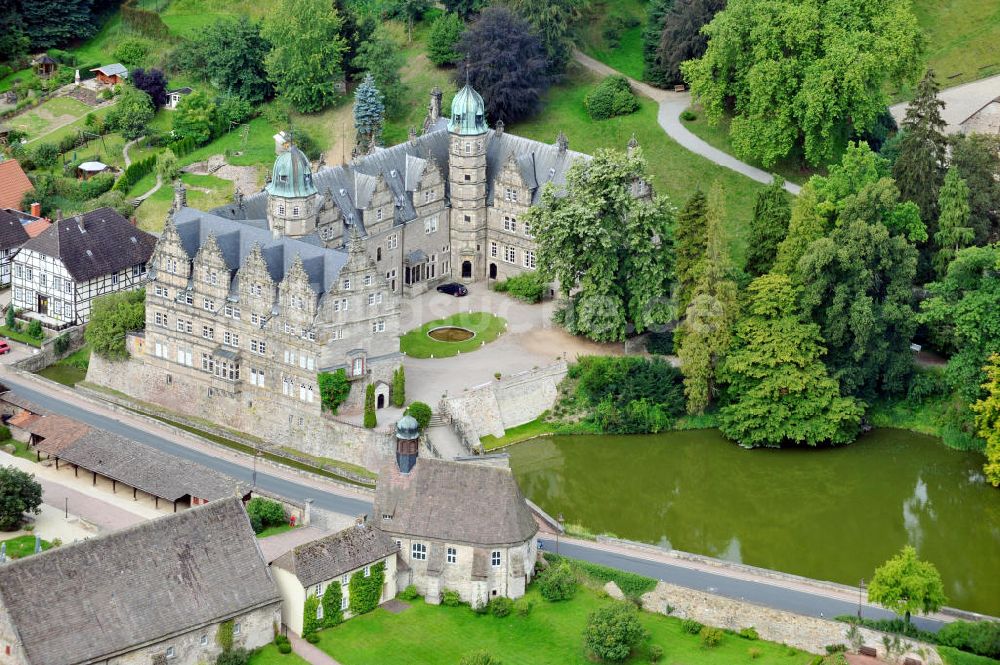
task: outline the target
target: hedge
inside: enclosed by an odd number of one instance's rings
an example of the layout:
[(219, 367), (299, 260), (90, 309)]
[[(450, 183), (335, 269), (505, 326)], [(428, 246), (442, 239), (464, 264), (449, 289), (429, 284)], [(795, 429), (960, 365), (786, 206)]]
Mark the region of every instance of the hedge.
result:
[(127, 167), (120, 178), (114, 185), (113, 190), (125, 193), (140, 180), (155, 169), (156, 161), (156, 156), (151, 156), (147, 158), (133, 163)]

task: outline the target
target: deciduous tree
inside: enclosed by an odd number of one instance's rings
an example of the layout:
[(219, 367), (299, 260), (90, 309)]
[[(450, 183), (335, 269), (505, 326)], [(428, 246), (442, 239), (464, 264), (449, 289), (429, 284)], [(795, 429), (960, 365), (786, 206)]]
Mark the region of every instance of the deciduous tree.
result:
[(706, 217), (706, 247), (704, 255), (696, 268), (697, 280), (683, 321), (679, 327), (678, 354), (683, 372), (688, 413), (702, 414), (715, 397), (717, 390), (717, 371), (730, 346), (733, 326), (738, 316), (738, 290), (733, 267), (723, 228), (725, 215), (724, 206), (724, 192), (719, 184), (714, 184), (709, 196)]
[(852, 132), (869, 130), (885, 107), (887, 85), (908, 82), (920, 72), (921, 32), (908, 0), (811, 0), (799, 4), (780, 0), (731, 0), (704, 30), (709, 40), (705, 55), (682, 65), (682, 72), (712, 123), (728, 112), (733, 114), (730, 135), (735, 153), (742, 158), (755, 158), (768, 167), (779, 159), (800, 151), (811, 165), (829, 162), (840, 150)]
[(539, 107), (541, 94), (548, 88), (547, 59), (538, 37), (533, 33), (530, 24), (506, 7), (490, 7), (482, 12), (479, 18), (463, 34), (457, 49), (467, 61), (460, 69), (456, 79), (459, 86), (464, 85), (467, 76), (472, 86), (483, 96), (488, 120), (492, 122), (501, 121), (508, 124), (533, 114)]
[(539, 205), (533, 207), (523, 216), (537, 238), (539, 271), (548, 279), (557, 279), (564, 298), (573, 292), (571, 315), (565, 323), (571, 332), (584, 335), (596, 341), (622, 341), (631, 330), (642, 332), (655, 323), (666, 323), (672, 314), (667, 298), (673, 270), (672, 235), (673, 210), (666, 197), (636, 198), (632, 193), (634, 183), (649, 179), (641, 149), (636, 149), (631, 155), (600, 149), (590, 161), (579, 160), (568, 170), (564, 194), (551, 186), (545, 186)]
[(443, 4), (448, 11), (456, 13), (464, 19), (468, 19), (489, 4), (489, 0), (442, 0)]
[(913, 612), (927, 614), (938, 610), (947, 602), (941, 577), (933, 563), (919, 560), (915, 547), (906, 544), (901, 552), (887, 561), (876, 570), (868, 588), (868, 601), (884, 607), (904, 616), (908, 624)]
[(333, 84), (343, 75), (343, 55), (348, 46), (341, 33), (344, 23), (343, 19), (327, 0), (279, 0), (268, 14), (262, 26), (262, 36), (273, 45), (265, 60), (266, 70), (277, 91), (299, 112), (308, 113), (319, 111), (333, 102), (338, 97)]
[(0, 531), (11, 531), (17, 529), (26, 513), (39, 514), (42, 501), (42, 489), (40, 484), (34, 480), (34, 476), (12, 466), (0, 468)]
[(588, 650), (603, 662), (621, 662), (627, 659), (636, 645), (643, 639), (645, 632), (634, 606), (624, 602), (616, 602), (599, 608), (589, 615), (584, 634), (584, 641)]
[(207, 143), (211, 138), (217, 119), (217, 106), (203, 91), (197, 91), (183, 97), (173, 114), (173, 131), (176, 137), (183, 139), (191, 138), (198, 144)]
[(736, 327), (733, 344), (721, 368), (720, 377), (728, 386), (729, 403), (720, 410), (720, 430), (729, 438), (745, 446), (774, 446), (789, 443), (814, 446), (820, 443), (849, 443), (856, 436), (864, 408), (852, 397), (841, 397), (838, 382), (831, 378), (821, 358), (825, 354), (818, 326), (802, 317), (798, 310), (797, 290), (786, 275), (772, 274), (757, 278), (750, 284), (747, 311)]
[(271, 49), (271, 44), (261, 35), (261, 26), (244, 16), (237, 19), (221, 19), (199, 31), (190, 41), (182, 46), (178, 53), (185, 68), (203, 77), (224, 93), (234, 95), (255, 104), (260, 104), (273, 95), (274, 88), (266, 73), (265, 60)]
[(956, 169), (969, 188), (970, 225), (975, 230), (975, 244), (983, 244), (1000, 240), (1000, 136), (983, 134), (953, 134), (950, 138), (951, 143), (950, 168)]
[(986, 381), (982, 386), (984, 397), (973, 404), (972, 409), (975, 414), (975, 421), (978, 435), (986, 442), (985, 450), (986, 460), (984, 471), (987, 480), (995, 487), (1000, 487), (1000, 355), (992, 354), (983, 370), (986, 375)]
[(125, 85), (116, 103), (107, 116), (108, 125), (119, 131), (127, 139), (135, 139), (145, 134), (155, 113), (150, 97), (144, 92), (130, 85)]
[(85, 339), (94, 352), (109, 360), (122, 360), (127, 358), (126, 333), (143, 330), (145, 326), (145, 289), (121, 292), (98, 297), (93, 301), (90, 320), (85, 331)]
[(757, 194), (750, 226), (746, 255), (746, 272), (753, 276), (760, 276), (770, 271), (775, 261), (779, 244), (787, 236), (791, 212), (788, 196), (784, 190), (784, 180), (776, 175), (770, 186)]
[(958, 251), (972, 244), (976, 234), (970, 224), (969, 188), (956, 169), (951, 167), (947, 173), (940, 191), (938, 206), (939, 211), (938, 230), (933, 238), (938, 249), (934, 257), (934, 267), (938, 277), (943, 277), (947, 271), (947, 267)]
[(138, 68), (130, 72), (130, 79), (133, 85), (138, 89), (144, 92), (149, 96), (154, 108), (162, 108), (167, 102), (167, 80), (164, 74), (161, 70), (155, 68), (147, 70), (142, 68)]
[(684, 78), (680, 68), (683, 62), (703, 56), (708, 43), (708, 37), (702, 33), (702, 28), (713, 20), (716, 14), (726, 7), (726, 0), (676, 0), (661, 20), (661, 28), (656, 37), (654, 69), (660, 77), (660, 85), (670, 85), (683, 82)]
[(937, 202), (939, 190), (943, 180), (947, 154), (947, 139), (943, 132), (945, 124), (939, 113), (945, 104), (937, 97), (939, 87), (934, 77), (934, 72), (929, 70), (917, 86), (915, 97), (908, 107), (902, 125), (902, 137), (893, 169), (893, 175), (904, 199), (915, 202), (920, 209), (922, 219), (931, 227), (933, 236), (937, 215)]

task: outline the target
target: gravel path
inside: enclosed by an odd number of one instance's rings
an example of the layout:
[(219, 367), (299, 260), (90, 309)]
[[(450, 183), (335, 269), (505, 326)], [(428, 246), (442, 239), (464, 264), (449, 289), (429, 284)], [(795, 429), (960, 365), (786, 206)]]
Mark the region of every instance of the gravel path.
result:
[[(688, 130), (678, 117), (691, 103), (691, 95), (687, 92), (675, 92), (658, 89), (629, 77), (629, 82), (635, 90), (657, 102), (659, 106), (658, 123), (667, 134), (684, 148), (719, 165), (737, 172), (761, 183), (770, 184), (773, 179), (772, 174), (743, 162), (729, 154), (712, 146)], [(618, 71), (576, 50), (575, 57), (578, 62), (589, 70), (604, 76), (611, 75), (622, 75)], [(784, 189), (796, 196), (801, 189), (799, 185), (786, 181)]]

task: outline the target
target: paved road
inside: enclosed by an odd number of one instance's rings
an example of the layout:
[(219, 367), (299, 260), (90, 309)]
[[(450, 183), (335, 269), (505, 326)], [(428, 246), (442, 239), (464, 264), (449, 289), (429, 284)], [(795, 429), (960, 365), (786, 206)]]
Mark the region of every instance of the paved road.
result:
[[(656, 101), (659, 105), (658, 122), (662, 129), (681, 146), (719, 165), (739, 173), (761, 183), (770, 184), (774, 178), (771, 173), (742, 162), (731, 155), (710, 145), (687, 129), (679, 118), (680, 114), (692, 104), (690, 94), (686, 92), (681, 93), (659, 89), (639, 81), (629, 78), (630, 84), (642, 94)], [(616, 70), (578, 51), (574, 55), (578, 62), (591, 71), (605, 76), (614, 74), (623, 75)], [(794, 183), (786, 181), (783, 187), (793, 195), (798, 195), (801, 187)]]
[[(198, 451), (117, 419), (93, 412), (84, 407), (51, 396), (35, 389), (29, 384), (8, 373), (3, 378), (3, 383), (25, 398), (46, 409), (86, 423), (90, 425), (151, 446), (174, 455), (194, 461), (247, 482), (252, 481), (252, 470), (235, 462)], [(344, 496), (312, 487), (306, 484), (273, 475), (257, 470), (257, 485), (266, 491), (297, 499), (312, 498), (316, 507), (348, 515), (356, 515), (370, 512), (370, 502), (350, 496)]]
[[(562, 554), (630, 571), (683, 586), (712, 592), (806, 615), (831, 617), (840, 614), (854, 614), (858, 604), (822, 592), (792, 589), (770, 580), (758, 580), (695, 568), (688, 564), (617, 551), (605, 545), (561, 542), (559, 550)], [(247, 481), (251, 480), (251, 469), (236, 462), (196, 450), (115, 418), (91, 411), (62, 397), (39, 391), (22, 379), (5, 372), (3, 382), (22, 396), (44, 408), (191, 460)], [(265, 490), (289, 497), (312, 498), (317, 507), (348, 515), (355, 515), (371, 512), (370, 500), (353, 496), (345, 496), (331, 489), (325, 489), (258, 471), (256, 484)], [(891, 618), (890, 614), (877, 608), (865, 607), (865, 616)], [(915, 619), (924, 628), (935, 630), (944, 624), (938, 620)], [(556, 541), (545, 538), (544, 548), (553, 552), (556, 548)]]
[[(574, 543), (561, 542), (558, 547), (560, 554), (628, 571), (688, 588), (696, 589), (732, 598), (741, 599), (803, 615), (830, 618), (840, 615), (857, 615), (858, 603), (814, 593), (787, 588), (776, 582), (741, 579), (680, 565), (673, 565), (659, 560), (643, 558), (601, 548)], [(865, 618), (896, 618), (891, 612), (863, 603), (862, 613)], [(937, 631), (945, 622), (916, 616), (913, 620), (922, 629)], [(558, 544), (553, 539), (543, 538), (544, 550), (555, 551)]]

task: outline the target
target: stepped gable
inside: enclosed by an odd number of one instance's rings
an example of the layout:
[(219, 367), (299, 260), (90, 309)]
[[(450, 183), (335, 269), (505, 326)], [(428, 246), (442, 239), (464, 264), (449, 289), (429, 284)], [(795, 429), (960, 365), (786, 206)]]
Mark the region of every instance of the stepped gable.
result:
[(192, 259), (210, 236), (214, 238), (230, 271), (232, 281), (255, 245), (259, 245), (270, 275), (276, 284), (283, 281), (297, 257), (301, 257), (303, 268), (308, 276), (310, 285), (317, 295), (321, 295), (334, 285), (341, 270), (347, 261), (347, 254), (344, 250), (326, 248), (303, 240), (284, 237), (276, 238), (267, 230), (257, 226), (207, 213), (190, 208), (183, 208), (174, 214), (173, 222), (186, 252)]

